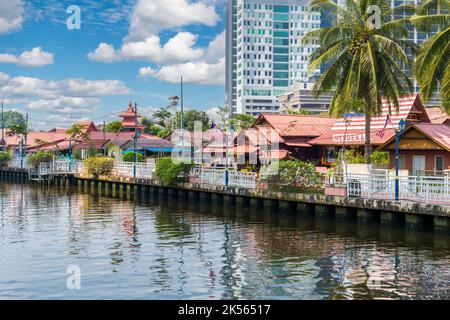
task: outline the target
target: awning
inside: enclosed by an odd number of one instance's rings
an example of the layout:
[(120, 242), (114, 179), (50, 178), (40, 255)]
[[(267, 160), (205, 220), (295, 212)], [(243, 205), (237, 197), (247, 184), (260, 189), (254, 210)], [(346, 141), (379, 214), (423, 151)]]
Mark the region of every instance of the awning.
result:
[(143, 149), (154, 152), (163, 152), (167, 153), (176, 152), (191, 152), (191, 148), (167, 147), (149, 147)]

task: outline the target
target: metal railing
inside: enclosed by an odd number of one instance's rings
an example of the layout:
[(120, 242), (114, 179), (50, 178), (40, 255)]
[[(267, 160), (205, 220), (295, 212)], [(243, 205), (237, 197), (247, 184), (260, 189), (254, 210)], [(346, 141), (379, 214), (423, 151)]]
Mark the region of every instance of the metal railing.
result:
[[(135, 164), (134, 162), (130, 162), (116, 161), (114, 164), (113, 174), (120, 177), (127, 177), (131, 178), (134, 177), (134, 172)], [(136, 163), (136, 178), (147, 179), (153, 179), (153, 173), (155, 172), (156, 166), (154, 163)]]
[(15, 158), (9, 161), (8, 166), (8, 167), (13, 168), (18, 168), (29, 169), (31, 166), (28, 164), (27, 159), (28, 158), (23, 158), (17, 157), (19, 158)]
[[(428, 176), (399, 176), (399, 195), (401, 200), (405, 200), (428, 203), (441, 204), (450, 204), (450, 177)], [(347, 192), (348, 196), (377, 199), (395, 200), (395, 176), (389, 175), (373, 175), (369, 176), (357, 175), (348, 176), (347, 187)]]
[[(209, 184), (213, 185), (226, 186), (226, 173), (225, 169), (221, 168), (220, 169), (214, 168), (202, 168), (196, 167), (191, 173), (191, 177), (198, 177), (199, 175), (202, 184)], [(242, 172), (234, 170), (228, 170), (228, 186), (233, 186), (247, 188), (256, 188), (257, 184), (257, 174), (253, 172)]]

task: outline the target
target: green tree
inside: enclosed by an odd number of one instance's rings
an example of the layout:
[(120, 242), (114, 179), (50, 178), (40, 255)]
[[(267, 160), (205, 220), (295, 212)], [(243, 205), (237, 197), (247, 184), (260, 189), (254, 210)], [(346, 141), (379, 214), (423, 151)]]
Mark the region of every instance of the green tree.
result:
[[(133, 152), (127, 152), (123, 157), (123, 161), (126, 162), (134, 162), (135, 160), (135, 152), (131, 151)], [(144, 156), (142, 154), (138, 153), (138, 162), (144, 162)]]
[(171, 124), (172, 116), (173, 116), (169, 109), (171, 107), (162, 107), (158, 109), (154, 114), (155, 123), (162, 127), (169, 127)]
[(66, 132), (69, 136), (70, 134), (71, 139), (75, 141), (87, 141), (91, 138), (89, 138), (89, 134), (86, 131), (87, 126), (83, 124), (73, 124)]
[(4, 151), (0, 151), (0, 168), (3, 168), (7, 166), (10, 159), (8, 152)]
[(122, 128), (122, 122), (120, 121), (113, 121), (109, 123), (105, 126), (105, 131), (111, 133), (118, 133)]
[(312, 115), (312, 112), (306, 109), (300, 108), (302, 109), (297, 110), (293, 111), (295, 110), (290, 110), (289, 109), (288, 114), (295, 115)]
[(10, 128), (16, 126), (21, 126), (25, 127), (25, 121), (24, 117), (20, 112), (14, 111), (5, 111), (4, 114), (4, 127), (6, 128)]
[[(199, 121), (200, 122), (202, 123), (202, 127), (203, 131), (205, 131), (209, 129), (211, 125), (211, 122), (208, 116), (205, 111), (191, 110), (187, 111), (185, 111), (183, 115), (183, 126), (185, 130), (192, 131), (194, 130), (195, 122)], [(175, 127), (180, 129), (181, 121), (181, 113), (177, 111), (176, 116)]]
[[(339, 116), (344, 112), (346, 102), (353, 100), (358, 100), (362, 102), (365, 115), (365, 161), (370, 164), (371, 142), (370, 136), (371, 130), (370, 125), (371, 117), (381, 113), (382, 98), (386, 98), (398, 110), (399, 106), (398, 98), (414, 91), (410, 80), (405, 73), (402, 66), (412, 64), (404, 49), (415, 52), (416, 46), (407, 41), (409, 23), (409, 19), (392, 19), (393, 12), (388, 1), (384, 0), (345, 0), (342, 5), (338, 5), (332, 0), (311, 0), (311, 9), (323, 12), (328, 12), (336, 17), (330, 27), (324, 27), (319, 30), (310, 32), (302, 39), (306, 43), (317, 40), (320, 45), (310, 56), (309, 72), (312, 73), (321, 66), (327, 68), (315, 83), (312, 90), (315, 97), (327, 92), (334, 92), (330, 107), (330, 113)], [(374, 28), (369, 22), (369, 16), (372, 10), (368, 10), (371, 5), (377, 5), (381, 11), (381, 25)]]
[(49, 151), (39, 151), (30, 155), (27, 159), (28, 164), (36, 168), (38, 167), (40, 163), (51, 162), (52, 162), (55, 155), (53, 152)]
[(252, 126), (256, 119), (254, 116), (245, 114), (234, 114), (230, 121), (231, 126), (237, 131), (237, 130), (246, 129), (250, 128)]
[(427, 102), (439, 89), (439, 94), (444, 103), (443, 105), (447, 112), (450, 112), (450, 1), (446, 0), (426, 0), (416, 9), (416, 15), (412, 16), (411, 20), (419, 31), (430, 32), (439, 28), (440, 30), (437, 34), (431, 37), (426, 41), (422, 43), (422, 47), (416, 59), (414, 71), (420, 86), (423, 99)]

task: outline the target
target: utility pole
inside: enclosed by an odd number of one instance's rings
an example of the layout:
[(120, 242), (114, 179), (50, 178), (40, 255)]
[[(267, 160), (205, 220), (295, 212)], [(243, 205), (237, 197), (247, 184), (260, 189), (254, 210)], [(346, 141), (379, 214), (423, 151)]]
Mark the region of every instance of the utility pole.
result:
[(5, 138), (4, 129), (4, 107), (3, 102), (2, 100), (1, 107), (1, 113), (2, 129), (2, 142), (1, 140), (2, 147), (2, 151), (5, 151), (5, 140), (4, 136)]
[(181, 136), (181, 155), (183, 158), (184, 154), (184, 122), (183, 124), (184, 118), (184, 108), (183, 89), (183, 78), (181, 75), (181, 113), (180, 118)]
[(134, 161), (133, 176), (135, 180), (136, 178), (136, 167), (138, 158), (137, 151), (137, 137), (138, 131), (137, 133), (138, 128), (137, 121), (137, 103), (135, 103), (134, 114), (135, 112), (135, 125), (134, 144), (134, 153), (135, 157)]

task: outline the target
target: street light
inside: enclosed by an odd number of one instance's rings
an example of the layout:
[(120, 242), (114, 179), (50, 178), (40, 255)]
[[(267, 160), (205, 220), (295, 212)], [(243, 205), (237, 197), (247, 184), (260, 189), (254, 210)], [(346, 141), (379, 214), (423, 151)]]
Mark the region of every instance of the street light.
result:
[[(176, 107), (178, 106), (180, 99), (178, 96), (174, 96), (169, 98), (170, 104), (174, 109), (175, 113), (175, 126), (176, 124)], [(182, 147), (183, 149), (184, 148), (183, 129), (183, 125), (182, 118), (181, 118), (181, 130), (182, 140), (181, 138), (182, 143)], [(181, 117), (184, 117), (183, 116), (181, 113)]]
[(396, 159), (396, 167), (395, 186), (395, 201), (399, 201), (399, 140), (402, 135), (403, 134), (406, 127), (406, 121), (402, 119), (399, 123), (399, 125), (397, 129), (395, 129), (395, 137), (396, 141), (395, 145)]

